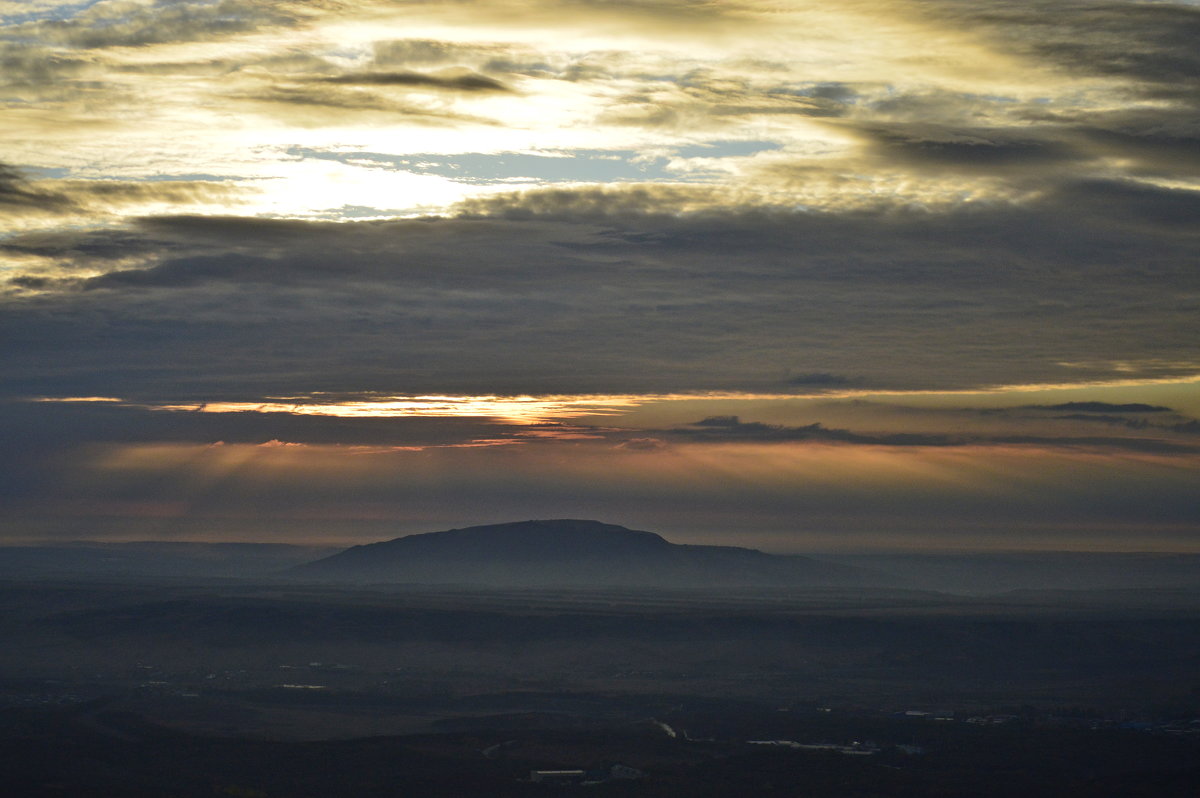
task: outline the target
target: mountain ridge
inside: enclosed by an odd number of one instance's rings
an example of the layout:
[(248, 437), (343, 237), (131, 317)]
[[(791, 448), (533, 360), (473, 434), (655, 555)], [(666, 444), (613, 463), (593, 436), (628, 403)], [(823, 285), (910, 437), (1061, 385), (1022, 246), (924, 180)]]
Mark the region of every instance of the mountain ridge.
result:
[(748, 587), (879, 585), (887, 580), (868, 570), (795, 555), (775, 555), (744, 547), (675, 544), (655, 533), (584, 519), (550, 519), (500, 523), (411, 535), (350, 548), (326, 558), (290, 568), (286, 573), (289, 577), (338, 582), (396, 582), (539, 586), (597, 585), (659, 587), (741, 586)]

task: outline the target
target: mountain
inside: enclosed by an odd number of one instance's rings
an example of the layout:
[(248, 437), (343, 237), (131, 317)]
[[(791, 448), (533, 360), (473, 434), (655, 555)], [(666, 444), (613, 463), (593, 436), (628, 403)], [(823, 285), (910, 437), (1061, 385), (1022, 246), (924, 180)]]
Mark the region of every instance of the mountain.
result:
[(413, 535), (351, 548), (330, 557), (288, 569), (288, 577), (335, 582), (445, 583), (511, 586), (748, 587), (883, 585), (885, 580), (870, 570), (795, 556), (773, 555), (747, 548), (672, 544), (657, 534), (594, 521), (561, 519), (522, 521)]

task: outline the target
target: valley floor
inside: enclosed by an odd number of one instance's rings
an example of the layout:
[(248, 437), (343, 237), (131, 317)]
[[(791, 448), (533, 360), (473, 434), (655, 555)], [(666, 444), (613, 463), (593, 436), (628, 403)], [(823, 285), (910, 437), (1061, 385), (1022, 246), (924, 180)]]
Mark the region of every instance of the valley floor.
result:
[[(507, 591), (406, 588), (351, 590), (228, 581), (190, 582), (0, 582), (0, 732), (5, 770), (24, 796), (198, 796), (485, 795), (570, 794), (581, 780), (601, 781), (588, 789), (623, 795), (1099, 795), (1195, 795), (1200, 781), (1200, 592), (1183, 590), (1022, 592), (981, 597), (898, 590), (731, 591)], [(528, 778), (536, 770), (583, 770), (581, 774)]]

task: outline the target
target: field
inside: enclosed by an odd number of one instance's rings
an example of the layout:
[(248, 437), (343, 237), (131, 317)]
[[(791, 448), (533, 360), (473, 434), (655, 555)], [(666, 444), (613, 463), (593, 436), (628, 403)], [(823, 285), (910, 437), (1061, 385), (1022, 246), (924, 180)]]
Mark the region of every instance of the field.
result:
[(27, 795), (382, 795), (403, 794), (524, 795), (579, 788), (527, 782), (530, 770), (632, 767), (640, 778), (606, 781), (595, 788), (630, 795), (736, 795), (741, 788), (796, 795), (1191, 795), (1200, 783), (1200, 591), (1023, 591), (980, 598), (902, 590), (702, 591), (501, 591), (418, 588), (351, 590), (224, 581), (172, 582), (6, 582), (0, 589), (6, 645), (0, 652), (0, 702), (7, 767)]

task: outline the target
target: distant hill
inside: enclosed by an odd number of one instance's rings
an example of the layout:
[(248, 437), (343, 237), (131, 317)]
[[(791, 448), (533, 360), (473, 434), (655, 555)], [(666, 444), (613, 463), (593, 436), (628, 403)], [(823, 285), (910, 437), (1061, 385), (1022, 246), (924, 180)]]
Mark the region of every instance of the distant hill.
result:
[(532, 586), (757, 587), (887, 585), (885, 577), (865, 569), (797, 556), (773, 555), (747, 548), (672, 544), (657, 534), (589, 520), (558, 519), (515, 522), (413, 535), (351, 548), (330, 557), (288, 569), (287, 576), (319, 581)]

